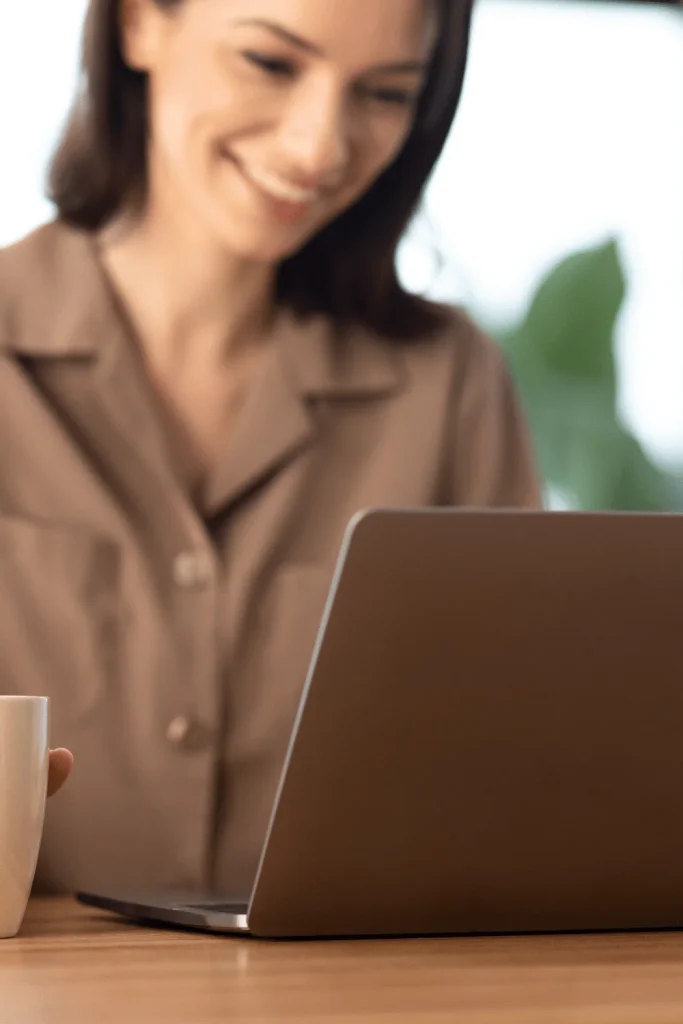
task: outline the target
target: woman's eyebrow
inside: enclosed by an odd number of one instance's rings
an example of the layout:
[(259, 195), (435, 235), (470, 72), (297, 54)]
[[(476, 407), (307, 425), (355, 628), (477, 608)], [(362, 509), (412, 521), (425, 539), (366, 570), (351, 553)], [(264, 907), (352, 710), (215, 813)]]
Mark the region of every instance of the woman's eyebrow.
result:
[(311, 42), (297, 35), (278, 23), (263, 19), (252, 18), (250, 19), (243, 19), (233, 22), (236, 26), (246, 26), (259, 27), (271, 32), (282, 40), (304, 51), (315, 54), (319, 56), (324, 56), (323, 51), (317, 46)]

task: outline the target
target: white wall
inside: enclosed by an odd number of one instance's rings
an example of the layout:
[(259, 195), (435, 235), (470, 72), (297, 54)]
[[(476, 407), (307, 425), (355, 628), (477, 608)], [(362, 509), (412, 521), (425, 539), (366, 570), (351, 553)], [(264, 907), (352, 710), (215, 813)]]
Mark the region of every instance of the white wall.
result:
[(629, 296), (618, 331), (623, 415), (655, 458), (683, 461), (683, 12), (645, 5), (547, 0), (481, 0), (475, 23), (471, 62), (462, 106), (444, 156), (428, 191), (428, 228), (419, 225), (403, 254), (404, 277), (413, 283), (432, 281), (433, 261), (428, 254), (435, 241), (446, 259), (444, 270), (429, 289), (433, 294), (465, 300), (487, 323), (517, 319), (524, 311), (541, 277), (564, 254), (617, 235), (628, 274)]
[[(445, 258), (445, 269), (430, 291), (467, 302), (486, 322), (512, 320), (522, 313), (541, 275), (562, 255), (614, 233), (620, 240), (629, 278), (629, 299), (619, 331), (623, 412), (653, 455), (665, 460), (683, 460), (683, 16), (665, 8), (597, 2), (574, 3), (555, 0), (480, 0), (464, 101), (445, 154), (429, 188), (427, 206), (431, 232), (419, 225), (402, 252), (402, 270), (408, 282), (420, 285), (430, 282), (430, 247), (435, 241)], [(45, 162), (77, 81), (78, 35), (87, 0), (0, 0), (0, 245), (17, 238), (52, 213), (41, 195)]]
[(44, 170), (52, 146), (77, 84), (79, 34), (88, 0), (0, 0), (0, 188), (0, 245), (15, 239), (51, 215), (51, 208), (42, 196)]

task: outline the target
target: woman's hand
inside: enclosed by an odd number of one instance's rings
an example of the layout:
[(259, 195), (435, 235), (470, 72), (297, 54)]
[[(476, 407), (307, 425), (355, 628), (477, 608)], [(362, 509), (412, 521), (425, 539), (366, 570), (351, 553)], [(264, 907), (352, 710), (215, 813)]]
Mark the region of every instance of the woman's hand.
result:
[(48, 782), (47, 795), (52, 796), (62, 787), (70, 775), (73, 764), (73, 756), (70, 751), (61, 748), (50, 751)]

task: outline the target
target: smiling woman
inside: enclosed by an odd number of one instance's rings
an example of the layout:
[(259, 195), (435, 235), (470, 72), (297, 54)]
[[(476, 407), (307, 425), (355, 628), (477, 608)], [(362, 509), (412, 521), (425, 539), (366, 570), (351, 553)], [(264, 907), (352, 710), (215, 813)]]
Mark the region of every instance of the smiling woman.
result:
[[(279, 296), (300, 312), (326, 312), (343, 321), (358, 321), (389, 335), (419, 336), (444, 324), (440, 311), (403, 292), (395, 273), (395, 252), (447, 137), (460, 98), (466, 61), (472, 0), (395, 0), (391, 3), (336, 3), (235, 0), (124, 0), (121, 18), (118, 0), (94, 0), (87, 15), (83, 65), (89, 90), (79, 96), (52, 167), (49, 192), (64, 220), (83, 228), (100, 229), (133, 203), (139, 210), (153, 182), (156, 200), (172, 202), (180, 191), (188, 217), (211, 225), (211, 232), (248, 258), (285, 259), (278, 276)], [(151, 154), (146, 145), (148, 118), (155, 126)]]
[[(81, 88), (52, 167), (50, 186), (58, 217), (0, 253), (0, 636), (4, 678), (23, 692), (51, 696), (53, 739), (75, 754), (74, 773), (49, 809), (37, 879), (50, 889), (216, 889), (241, 898), (251, 886), (338, 552), (351, 517), (370, 507), (539, 507), (540, 489), (523, 416), (501, 353), (460, 310), (435, 305), (399, 287), (395, 251), (448, 134), (463, 82), (472, 0), (91, 0), (86, 21)], [(55, 754), (51, 786), (56, 789), (71, 767), (69, 754)]]

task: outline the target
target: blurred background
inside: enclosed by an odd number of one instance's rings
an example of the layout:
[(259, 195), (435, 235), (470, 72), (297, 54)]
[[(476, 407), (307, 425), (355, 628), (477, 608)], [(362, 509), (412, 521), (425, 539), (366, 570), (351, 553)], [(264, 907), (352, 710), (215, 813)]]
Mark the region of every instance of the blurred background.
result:
[[(552, 507), (683, 510), (683, 9), (650, 0), (478, 0), (470, 64), (461, 111), (428, 191), (425, 206), (401, 248), (400, 271), (407, 286), (461, 304), (505, 346), (531, 421)], [(0, 4), (0, 133), (4, 145), (0, 173), (0, 245), (10, 243), (53, 214), (42, 194), (45, 165), (78, 80), (78, 44), (86, 0), (23, 0)]]

